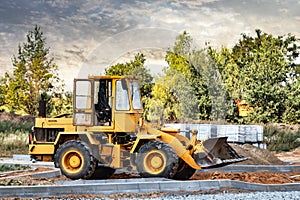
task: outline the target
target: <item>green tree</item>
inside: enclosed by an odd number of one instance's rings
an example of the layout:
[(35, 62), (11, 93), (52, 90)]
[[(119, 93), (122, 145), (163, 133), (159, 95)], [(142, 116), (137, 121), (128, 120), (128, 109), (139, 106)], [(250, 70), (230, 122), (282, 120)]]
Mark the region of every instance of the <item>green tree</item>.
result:
[(197, 117), (197, 112), (194, 111), (197, 110), (197, 100), (195, 95), (190, 95), (193, 94), (193, 89), (182, 74), (175, 70), (166, 68), (164, 69), (165, 75), (160, 77), (155, 83), (152, 90), (152, 98), (148, 100), (146, 105), (149, 111), (148, 116), (148, 120), (158, 120), (156, 119), (165, 120), (172, 120), (170, 121), (179, 120), (183, 120), (193, 119)]
[(246, 100), (249, 105), (253, 110), (247, 119), (250, 122), (261, 122), (265, 123), (272, 122), (282, 122), (288, 119), (291, 120), (290, 116), (287, 112), (299, 108), (298, 100), (290, 101), (294, 98), (291, 89), (297, 87), (297, 81), (299, 78), (299, 65), (295, 64), (295, 60), (299, 55), (299, 46), (297, 46), (298, 39), (294, 36), (290, 34), (282, 36), (275, 37), (269, 34), (264, 33), (260, 30), (256, 30), (256, 36), (252, 37), (244, 34), (237, 44), (231, 49), (224, 48), (220, 51), (214, 50), (210, 47), (208, 53), (211, 58), (216, 64), (221, 73), (223, 79), (225, 83), (226, 91), (232, 99), (240, 98)]
[[(174, 85), (169, 83), (168, 87), (170, 91), (177, 91), (171, 93), (176, 95), (175, 96), (173, 103), (177, 105), (165, 104), (174, 109), (172, 113), (176, 113), (175, 118), (178, 119), (209, 119), (216, 120), (222, 118), (224, 107), (222, 87), (221, 80), (215, 67), (207, 58), (205, 49), (198, 49), (193, 46), (193, 41), (190, 35), (185, 31), (180, 35), (177, 38), (173, 48), (167, 51), (165, 59), (168, 63), (169, 67), (165, 68), (165, 74), (162, 80), (169, 80), (178, 79)], [(184, 88), (179, 86), (184, 83)], [(166, 116), (166, 118), (170, 118), (170, 116)], [(168, 110), (169, 108), (164, 108)]]
[(152, 89), (152, 97), (146, 99), (145, 107), (147, 111), (146, 119), (151, 121), (158, 120), (163, 120), (167, 119), (168, 120), (172, 120), (177, 119), (178, 114), (177, 112), (178, 102), (175, 97), (171, 92), (169, 89), (170, 82), (167, 83), (168, 80), (167, 80), (160, 79), (155, 82), (155, 84)]
[(72, 107), (73, 99), (73, 94), (70, 92), (65, 92), (63, 93), (56, 93), (55, 96), (46, 95), (46, 101), (48, 102), (47, 109), (47, 114), (49, 114), (52, 116), (57, 116), (62, 115), (71, 116), (73, 111), (73, 105)]
[(137, 53), (139, 54), (136, 54), (134, 60), (124, 63), (119, 63), (110, 67), (105, 69), (105, 74), (108, 75), (114, 75), (118, 76), (131, 75), (139, 77), (141, 93), (144, 102), (145, 99), (150, 97), (153, 84), (153, 77), (150, 72), (151, 71), (144, 66), (146, 60), (145, 56), (141, 53)]
[(40, 94), (45, 93), (51, 96), (57, 93), (63, 92), (63, 85), (57, 73), (58, 67), (53, 61), (53, 58), (49, 58), (49, 48), (46, 47), (46, 39), (43, 35), (43, 33), (36, 24), (33, 31), (29, 31), (26, 37), (27, 41), (20, 45), (19, 43), (18, 55), (12, 57), (13, 70), (13, 74), (5, 73), (5, 74), (1, 81), (1, 87), (5, 101), (5, 104), (12, 109), (21, 111), (31, 115), (36, 115), (37, 111), (37, 101)]
[(113, 75), (120, 76), (131, 75), (139, 77), (141, 96), (144, 109), (144, 116), (146, 120), (149, 113), (149, 108), (147, 105), (148, 102), (151, 97), (151, 93), (153, 85), (153, 77), (150, 72), (151, 71), (144, 66), (146, 59), (143, 53), (137, 53), (135, 56), (134, 60), (124, 63), (119, 63), (115, 65), (108, 67), (110, 68), (105, 69), (105, 74), (108, 75)]
[(288, 83), (287, 88), (288, 86), (289, 95), (287, 95), (287, 98), (285, 102), (285, 106), (286, 108), (283, 114), (283, 122), (288, 123), (292, 123), (299, 124), (300, 122), (300, 80), (298, 77), (297, 79), (299, 80), (295, 80)]

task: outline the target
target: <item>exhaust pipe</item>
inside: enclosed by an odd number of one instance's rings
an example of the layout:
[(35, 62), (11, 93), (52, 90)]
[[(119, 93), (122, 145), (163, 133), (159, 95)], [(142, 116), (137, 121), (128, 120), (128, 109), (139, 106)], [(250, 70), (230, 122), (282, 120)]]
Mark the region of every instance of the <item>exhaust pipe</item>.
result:
[(46, 118), (46, 106), (45, 95), (43, 94), (41, 94), (41, 98), (39, 102), (38, 117), (42, 118)]

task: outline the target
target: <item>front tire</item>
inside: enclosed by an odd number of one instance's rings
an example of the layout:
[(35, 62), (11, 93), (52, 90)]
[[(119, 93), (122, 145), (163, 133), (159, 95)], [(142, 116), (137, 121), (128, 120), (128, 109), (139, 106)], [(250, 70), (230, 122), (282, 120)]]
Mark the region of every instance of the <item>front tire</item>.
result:
[(67, 177), (71, 179), (78, 179), (82, 178), (85, 179), (89, 178), (94, 174), (96, 166), (96, 162), (94, 157), (92, 155), (90, 149), (88, 145), (81, 141), (75, 140), (71, 140), (61, 145), (58, 149), (55, 155), (54, 161), (56, 166), (60, 168), (62, 173), (63, 174)]
[(195, 172), (196, 170), (188, 165), (186, 162), (181, 159), (179, 161), (179, 166), (177, 171), (173, 178), (173, 179), (180, 180), (186, 180), (190, 178)]
[(179, 159), (173, 148), (169, 145), (168, 144), (161, 141), (150, 141), (142, 146), (138, 152), (137, 158), (136, 161), (137, 170), (143, 178), (144, 177), (159, 177), (172, 178), (175, 174), (178, 167), (178, 159)]

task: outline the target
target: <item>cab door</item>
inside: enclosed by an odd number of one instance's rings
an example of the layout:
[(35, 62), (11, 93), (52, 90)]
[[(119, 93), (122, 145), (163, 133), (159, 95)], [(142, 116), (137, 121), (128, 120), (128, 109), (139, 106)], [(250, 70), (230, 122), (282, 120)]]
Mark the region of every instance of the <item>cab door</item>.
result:
[(75, 79), (74, 82), (74, 92), (73, 115), (74, 113), (73, 120), (73, 124), (77, 126), (93, 126), (94, 118), (94, 80), (92, 79)]

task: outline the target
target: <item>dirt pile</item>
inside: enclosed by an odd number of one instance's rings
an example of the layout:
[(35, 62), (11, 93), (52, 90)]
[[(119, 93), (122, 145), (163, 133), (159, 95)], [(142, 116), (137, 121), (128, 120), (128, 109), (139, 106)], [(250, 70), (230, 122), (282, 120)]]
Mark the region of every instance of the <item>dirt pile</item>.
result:
[(282, 173), (275, 173), (263, 171), (251, 172), (221, 172), (217, 171), (215, 172), (199, 172), (194, 174), (191, 178), (191, 180), (207, 180), (226, 179), (235, 180), (254, 183), (269, 184), (280, 184), (289, 183), (300, 182), (300, 172)]
[(290, 152), (283, 152), (276, 154), (276, 157), (280, 158), (279, 159), (287, 161), (294, 164), (300, 164), (300, 148), (298, 148)]
[(34, 178), (30, 176), (25, 176), (27, 177), (22, 177), (10, 178), (12, 177), (8, 178), (0, 179), (0, 186), (26, 186), (43, 185), (55, 185), (54, 180), (49, 179), (45, 178)]
[(285, 164), (284, 162), (274, 155), (275, 154), (266, 149), (262, 149), (249, 144), (245, 144), (241, 146), (240, 146), (233, 144), (231, 145), (233, 148), (238, 154), (248, 158), (248, 160), (238, 163), (236, 164), (253, 165), (281, 165)]
[(45, 177), (37, 178), (33, 177), (30, 175), (34, 174), (53, 170), (53, 168), (41, 167), (37, 167), (39, 168), (35, 168), (27, 170), (22, 170), (7, 172), (0, 172), (0, 186), (19, 186), (23, 185), (24, 186), (45, 185), (55, 185), (56, 180), (57, 181), (70, 181), (72, 180), (64, 176), (62, 176), (51, 178), (43, 178)]

